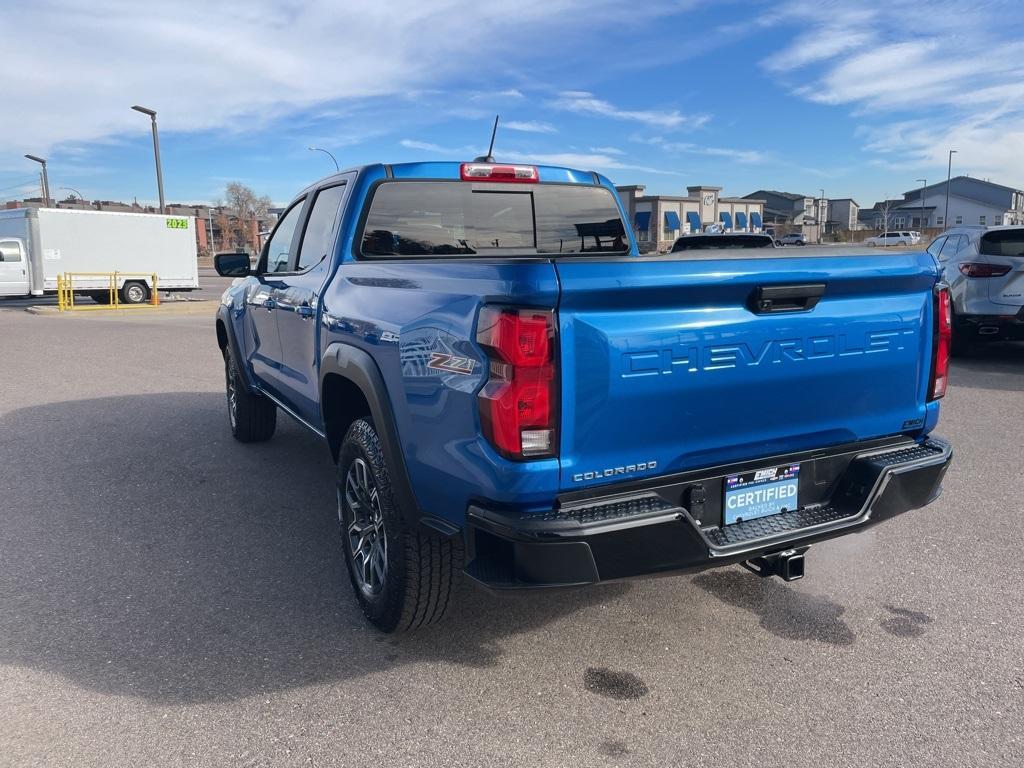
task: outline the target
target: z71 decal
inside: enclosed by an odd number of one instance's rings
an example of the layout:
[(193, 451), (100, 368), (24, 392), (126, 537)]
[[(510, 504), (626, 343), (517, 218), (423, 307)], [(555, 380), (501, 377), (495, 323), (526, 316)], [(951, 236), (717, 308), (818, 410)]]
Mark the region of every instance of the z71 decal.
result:
[(434, 370), (465, 375), (469, 375), (473, 372), (476, 362), (472, 359), (441, 352), (432, 352), (429, 360), (427, 363), (427, 368)]

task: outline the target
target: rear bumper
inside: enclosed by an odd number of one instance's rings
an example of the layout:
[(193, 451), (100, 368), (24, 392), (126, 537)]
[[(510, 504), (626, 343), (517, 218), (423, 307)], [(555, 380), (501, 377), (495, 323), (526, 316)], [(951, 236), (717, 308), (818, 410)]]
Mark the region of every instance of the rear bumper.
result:
[(788, 513), (722, 527), (703, 501), (704, 491), (695, 496), (694, 487), (717, 489), (716, 481), (729, 474), (749, 469), (750, 464), (720, 467), (701, 477), (691, 473), (661, 480), (659, 485), (587, 499), (568, 500), (547, 514), (524, 516), (478, 507), (469, 509), (467, 533), (467, 575), (490, 589), (512, 589), (570, 586), (669, 572), (703, 570), (803, 546), (858, 531), (931, 502), (941, 493), (941, 481), (953, 457), (946, 441), (932, 437), (923, 443), (906, 442), (838, 452), (770, 458), (755, 463), (764, 467), (798, 460), (810, 466), (809, 483), (820, 477), (825, 488), (819, 502)]
[(970, 338), (982, 341), (1003, 341), (1024, 340), (1024, 307), (1018, 313), (1005, 315), (981, 314), (956, 314), (954, 332)]

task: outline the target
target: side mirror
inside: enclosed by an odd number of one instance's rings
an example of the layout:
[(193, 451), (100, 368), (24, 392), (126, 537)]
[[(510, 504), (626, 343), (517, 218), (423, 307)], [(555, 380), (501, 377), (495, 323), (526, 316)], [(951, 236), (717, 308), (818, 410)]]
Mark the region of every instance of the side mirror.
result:
[(249, 276), (252, 272), (248, 253), (231, 252), (215, 253), (214, 260), (214, 267), (218, 275), (225, 277), (244, 277)]

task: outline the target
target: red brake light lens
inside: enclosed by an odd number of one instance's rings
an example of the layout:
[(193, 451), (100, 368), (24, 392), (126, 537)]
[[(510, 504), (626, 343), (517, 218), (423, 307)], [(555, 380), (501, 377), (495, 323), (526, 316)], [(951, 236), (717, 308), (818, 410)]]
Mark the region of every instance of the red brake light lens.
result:
[(982, 263), (969, 263), (959, 265), (960, 272), (966, 276), (972, 278), (977, 278), (1000, 277), (1005, 275), (1011, 270), (1011, 266), (1007, 265), (1003, 265)]
[(485, 307), (480, 310), (477, 339), (490, 359), (490, 377), (478, 396), (482, 428), (486, 437), (503, 456), (514, 459), (540, 458), (557, 455), (558, 380), (555, 362), (555, 316), (553, 311), (494, 307)]
[(952, 336), (951, 313), (951, 300), (948, 286), (939, 286), (935, 293), (935, 318), (933, 348), (933, 360), (929, 391), (929, 400), (937, 400), (943, 397), (947, 389)]
[(462, 181), (481, 181), (519, 183), (539, 183), (539, 173), (536, 166), (520, 165), (503, 165), (487, 163), (462, 163), (460, 171)]

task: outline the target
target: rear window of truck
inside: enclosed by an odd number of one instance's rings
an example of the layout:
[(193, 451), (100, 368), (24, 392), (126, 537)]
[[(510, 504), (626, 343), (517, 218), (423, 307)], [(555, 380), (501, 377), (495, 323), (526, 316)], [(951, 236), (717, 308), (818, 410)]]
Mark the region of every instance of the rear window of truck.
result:
[(364, 255), (381, 257), (394, 256), (550, 255), (627, 252), (629, 245), (615, 199), (607, 189), (595, 186), (542, 184), (520, 185), (469, 182), (397, 181), (380, 184), (374, 192), (363, 228), (361, 251)]

